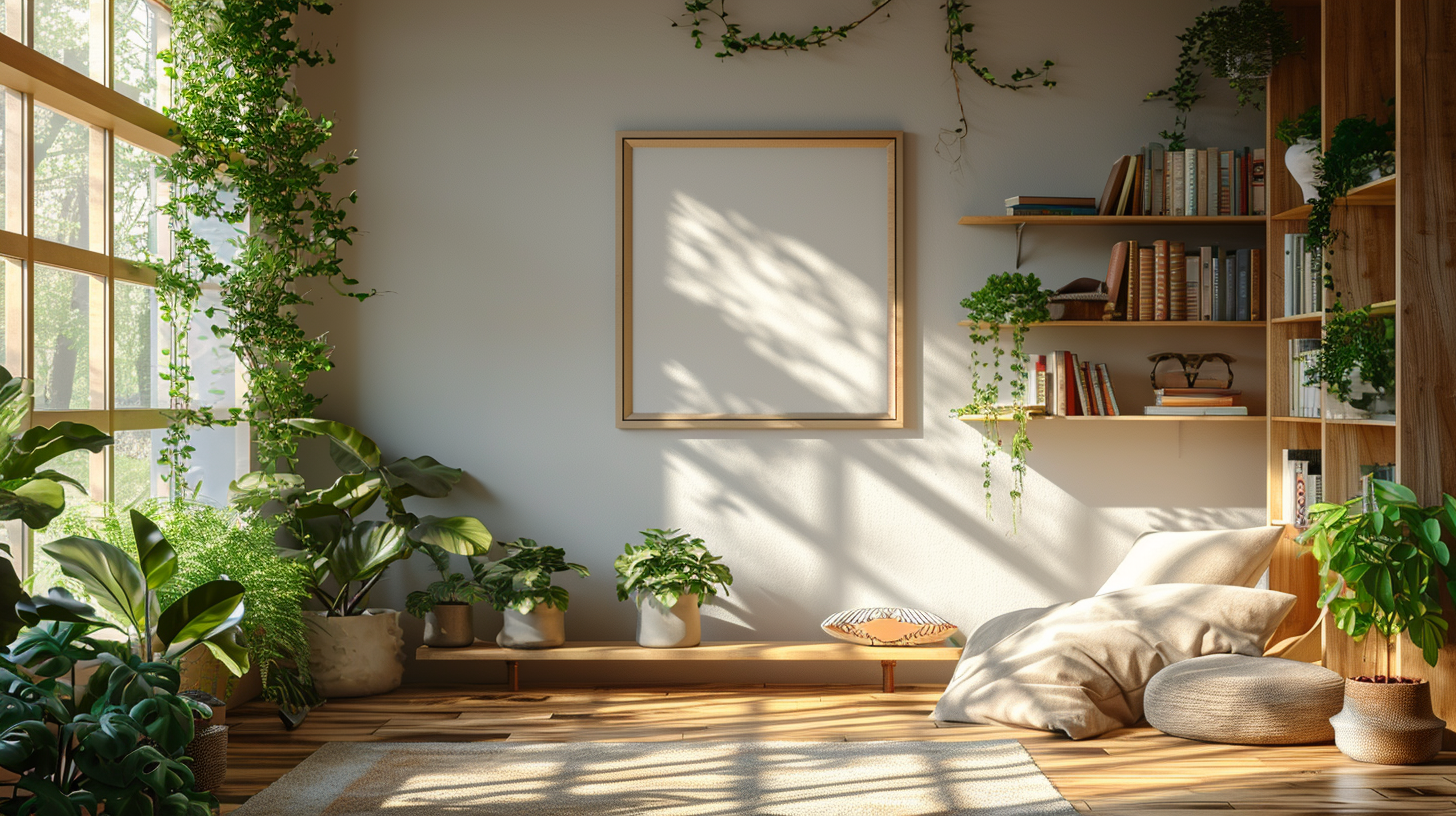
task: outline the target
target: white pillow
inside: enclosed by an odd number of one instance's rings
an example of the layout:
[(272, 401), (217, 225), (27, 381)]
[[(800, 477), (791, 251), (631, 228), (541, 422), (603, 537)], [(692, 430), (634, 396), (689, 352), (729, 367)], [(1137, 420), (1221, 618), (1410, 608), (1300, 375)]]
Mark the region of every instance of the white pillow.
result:
[(1019, 610), (988, 621), (970, 637), (952, 679), (932, 715), (935, 720), (1008, 725), (1063, 732), (1075, 740), (1092, 737), (1138, 722), (1142, 717), (1142, 695), (1147, 682), (1162, 668), (1180, 661), (1209, 654), (1262, 655), (1264, 645), (1295, 602), (1294, 595), (1250, 588), (1199, 584), (1162, 584), (1139, 587), (1039, 609)]
[(1282, 527), (1265, 526), (1245, 529), (1189, 532), (1148, 532), (1141, 535), (1117, 569), (1096, 594), (1100, 595), (1132, 587), (1174, 583), (1219, 584), (1253, 588), (1268, 567), (1275, 547), (1282, 533)]

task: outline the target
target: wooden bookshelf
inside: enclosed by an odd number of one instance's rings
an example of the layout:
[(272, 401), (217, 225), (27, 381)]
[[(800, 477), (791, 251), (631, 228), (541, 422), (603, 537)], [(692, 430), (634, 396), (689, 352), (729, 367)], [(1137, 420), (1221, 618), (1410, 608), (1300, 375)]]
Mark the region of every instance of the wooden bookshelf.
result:
[[(1264, 423), (1267, 417), (1261, 416), (1195, 415), (1157, 415), (1129, 414), (1114, 416), (1074, 416), (1031, 414), (1030, 420), (1111, 422), (1116, 421), (1236, 422), (1253, 422)], [(959, 418), (966, 422), (984, 422), (988, 418), (982, 415), (970, 415)], [(997, 421), (1012, 421), (1012, 417), (999, 415), (993, 418)]]
[(1119, 225), (1124, 226), (1149, 225), (1243, 225), (1262, 226), (1265, 222), (1265, 216), (1140, 216), (1004, 215), (988, 215), (984, 216), (966, 216), (959, 219), (959, 224), (971, 226), (982, 225), (1006, 225), (1035, 224), (1093, 226)]
[[(1446, 77), (1456, 58), (1456, 4), (1443, 0), (1275, 0), (1305, 43), (1305, 54), (1282, 61), (1268, 81), (1267, 129), (1320, 103), (1325, 146), (1337, 122), (1358, 115), (1384, 122), (1392, 114), (1386, 100), (1395, 98), (1396, 174), (1355, 188), (1334, 207), (1332, 227), (1345, 233), (1330, 255), (1332, 280), (1346, 307), (1376, 306), (1397, 316), (1397, 420), (1270, 417), (1268, 428), (1268, 507), (1270, 523), (1282, 523), (1282, 451), (1287, 448), (1320, 448), (1326, 501), (1346, 500), (1358, 491), (1360, 466), (1395, 462), (1397, 480), (1413, 489), (1424, 504), (1438, 504), (1442, 493), (1456, 493), (1456, 408), (1449, 396), (1456, 387), (1456, 326), (1448, 317), (1456, 301), (1456, 214), (1449, 205), (1456, 193), (1456, 88)], [(1269, 217), (1266, 229), (1268, 300), (1268, 396), (1271, 415), (1288, 409), (1288, 340), (1320, 336), (1324, 315), (1281, 315), (1284, 273), (1281, 248), (1286, 234), (1305, 232), (1309, 208), (1283, 164), (1283, 146), (1272, 142), (1265, 167)], [(1375, 636), (1358, 645), (1324, 619), (1325, 665), (1344, 675), (1391, 673), (1430, 679), (1437, 715), (1447, 720), (1446, 748), (1456, 745), (1456, 638), (1442, 648), (1437, 670), (1430, 668), (1405, 638), (1386, 652)], [(1306, 628), (1321, 618), (1313, 599), (1319, 584), (1312, 559), (1300, 555), (1288, 527), (1271, 567), (1271, 588), (1295, 593), (1301, 599), (1276, 636)], [(1446, 619), (1456, 623), (1456, 608), (1447, 596), (1443, 603)]]
[[(1029, 324), (1029, 327), (1062, 328), (1075, 328), (1128, 327), (1177, 329), (1200, 328), (1219, 328), (1264, 329), (1268, 326), (1265, 321), (1119, 321), (1065, 320)], [(964, 327), (972, 327), (971, 321), (961, 321), (957, 324)], [(980, 328), (988, 328), (990, 324), (981, 323), (976, 325)], [(1002, 324), (1001, 329), (1010, 330), (1011, 326)]]

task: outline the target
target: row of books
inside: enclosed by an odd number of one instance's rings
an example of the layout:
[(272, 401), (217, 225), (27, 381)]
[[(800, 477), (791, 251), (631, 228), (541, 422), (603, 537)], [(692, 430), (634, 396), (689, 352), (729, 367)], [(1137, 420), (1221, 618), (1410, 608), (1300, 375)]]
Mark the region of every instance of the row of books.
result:
[(1320, 449), (1285, 449), (1282, 454), (1282, 478), (1283, 520), (1298, 527), (1309, 526), (1308, 507), (1323, 501), (1321, 454)]
[(1240, 404), (1242, 391), (1238, 389), (1205, 387), (1165, 387), (1154, 390), (1155, 398), (1153, 406), (1145, 407), (1144, 413), (1150, 415), (1209, 416), (1220, 415), (1248, 415), (1248, 408)]
[(1121, 415), (1107, 366), (1082, 361), (1071, 351), (1059, 350), (1047, 355), (1030, 355), (1026, 368), (1028, 403), (1040, 408), (1044, 414), (1056, 416), (1116, 416)]
[(1225, 250), (1216, 245), (1199, 247), (1196, 252), (1188, 251), (1183, 241), (1156, 240), (1151, 247), (1141, 246), (1135, 241), (1120, 242), (1112, 247), (1108, 275), (1108, 300), (1103, 320), (1178, 321), (1256, 321), (1262, 319), (1263, 253), (1261, 249)]
[(1315, 255), (1308, 246), (1306, 234), (1286, 234), (1284, 238), (1284, 283), (1284, 315), (1289, 316), (1308, 314), (1323, 311), (1324, 299), (1323, 272)]
[(1290, 367), (1289, 395), (1290, 403), (1290, 416), (1297, 417), (1319, 418), (1321, 414), (1321, 391), (1319, 385), (1311, 385), (1306, 382), (1308, 371), (1314, 366), (1321, 342), (1319, 338), (1297, 338), (1289, 340)]
[(1375, 509), (1374, 488), (1373, 480), (1395, 481), (1395, 463), (1360, 465), (1360, 513), (1369, 513)]
[(1263, 148), (1227, 150), (1211, 148), (1166, 151), (1161, 144), (1151, 143), (1134, 155), (1121, 156), (1114, 164), (1095, 212), (1100, 215), (1203, 216), (1265, 214), (1265, 152)]

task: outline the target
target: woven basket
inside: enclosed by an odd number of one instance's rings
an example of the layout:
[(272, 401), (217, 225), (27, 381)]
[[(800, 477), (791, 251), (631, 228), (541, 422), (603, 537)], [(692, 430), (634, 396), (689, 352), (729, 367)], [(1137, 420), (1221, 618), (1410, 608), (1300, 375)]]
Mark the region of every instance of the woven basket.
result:
[(195, 779), (195, 788), (200, 791), (213, 791), (220, 787), (226, 779), (227, 769), (228, 727), (223, 725), (212, 725), (198, 728), (193, 740), (188, 744), (186, 751)]
[(1445, 722), (1433, 714), (1429, 682), (1385, 684), (1347, 679), (1345, 683), (1344, 708), (1331, 719), (1337, 747), (1350, 758), (1363, 762), (1392, 765), (1418, 764), (1434, 757), (1440, 750)]

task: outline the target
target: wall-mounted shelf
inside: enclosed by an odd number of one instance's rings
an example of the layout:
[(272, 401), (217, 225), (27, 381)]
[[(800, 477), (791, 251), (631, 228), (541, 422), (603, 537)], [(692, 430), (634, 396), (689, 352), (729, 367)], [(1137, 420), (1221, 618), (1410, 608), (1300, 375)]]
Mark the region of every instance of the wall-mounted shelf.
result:
[[(1352, 189), (1348, 195), (1335, 199), (1336, 205), (1360, 206), (1395, 206), (1396, 176), (1392, 175), (1378, 179)], [(1305, 204), (1270, 216), (1273, 221), (1295, 221), (1308, 219), (1312, 205)]]
[(1267, 219), (1263, 216), (1090, 216), (1034, 215), (990, 215), (986, 216), (965, 216), (959, 220), (958, 224), (972, 226), (997, 225), (1010, 225), (1015, 227), (1016, 241), (1016, 268), (1020, 268), (1023, 231), (1028, 224), (1091, 226), (1190, 225), (1263, 226)]
[[(1179, 329), (1192, 328), (1252, 328), (1261, 329), (1266, 327), (1265, 321), (1111, 321), (1065, 320), (1029, 324), (1030, 327), (1069, 328), (1114, 327), (1127, 327)], [(964, 327), (972, 327), (971, 321), (960, 321), (958, 325)], [(989, 324), (976, 324), (980, 328), (988, 328)], [(1003, 324), (1002, 329), (1010, 329), (1011, 326)]]

